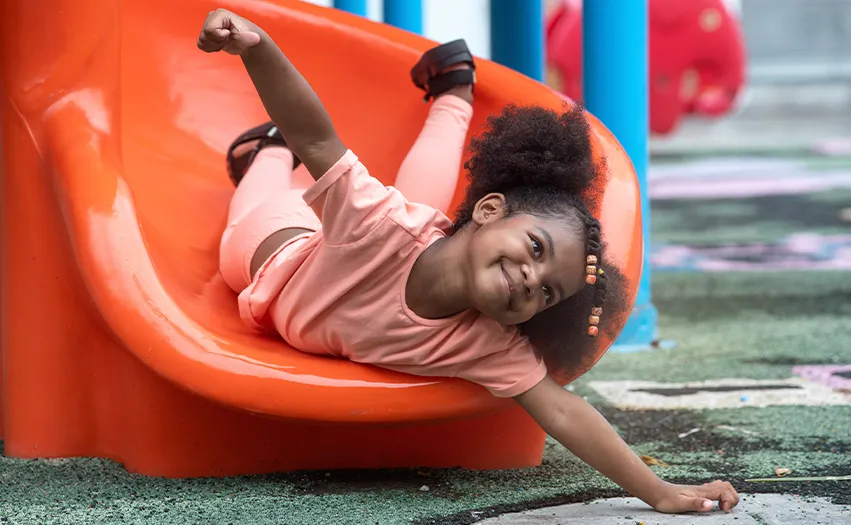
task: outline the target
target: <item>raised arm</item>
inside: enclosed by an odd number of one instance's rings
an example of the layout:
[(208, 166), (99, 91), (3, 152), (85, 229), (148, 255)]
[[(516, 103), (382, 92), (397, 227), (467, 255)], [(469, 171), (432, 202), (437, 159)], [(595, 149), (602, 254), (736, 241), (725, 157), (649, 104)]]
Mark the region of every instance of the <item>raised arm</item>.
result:
[(663, 481), (635, 454), (601, 415), (583, 399), (565, 390), (548, 376), (536, 386), (515, 398), (541, 426), (546, 432), (582, 460), (616, 483), (632, 495), (639, 498), (660, 512), (675, 513), (694, 511), (707, 511), (713, 508), (712, 500), (718, 500), (723, 510), (728, 511), (738, 503), (738, 495), (729, 483), (718, 481), (699, 486), (674, 485)]
[(267, 112), (282, 134), (291, 150), (304, 164), (316, 181), (342, 157), (347, 149), (337, 135), (330, 118), (318, 97), (309, 84), (269, 36), (255, 24), (224, 9), (218, 9), (208, 15), (198, 40), (198, 47), (205, 52), (223, 51), (240, 56)]

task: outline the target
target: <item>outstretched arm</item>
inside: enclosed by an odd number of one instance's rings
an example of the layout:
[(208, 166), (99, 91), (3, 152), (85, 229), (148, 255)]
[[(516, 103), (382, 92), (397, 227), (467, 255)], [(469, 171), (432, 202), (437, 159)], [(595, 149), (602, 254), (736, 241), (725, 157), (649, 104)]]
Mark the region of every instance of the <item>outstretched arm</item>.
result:
[(209, 14), (198, 40), (198, 47), (205, 52), (223, 51), (240, 56), (268, 114), (280, 131), (294, 155), (301, 159), (315, 180), (329, 170), (345, 153), (346, 148), (337, 135), (330, 118), (318, 97), (309, 84), (269, 36), (253, 23), (224, 9), (219, 9)]
[(626, 490), (661, 512), (674, 513), (711, 510), (713, 500), (719, 500), (721, 509), (728, 511), (738, 503), (738, 496), (734, 488), (728, 483), (719, 481), (699, 486), (687, 486), (675, 485), (662, 481), (629, 447), (602, 416), (585, 400), (565, 390), (548, 376), (539, 384), (515, 398), (532, 416), (548, 434), (558, 441), (578, 457)]

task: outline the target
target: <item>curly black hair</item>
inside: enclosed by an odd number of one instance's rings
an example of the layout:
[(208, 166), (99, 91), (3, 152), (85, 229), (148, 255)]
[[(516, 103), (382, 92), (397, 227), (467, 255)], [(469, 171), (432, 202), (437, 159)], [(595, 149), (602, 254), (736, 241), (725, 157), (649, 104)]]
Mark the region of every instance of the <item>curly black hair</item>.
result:
[(550, 367), (569, 371), (586, 370), (592, 363), (595, 340), (588, 336), (589, 320), (593, 308), (606, 306), (598, 326), (600, 332), (614, 338), (617, 322), (624, 314), (627, 305), (623, 275), (606, 261), (600, 223), (590, 212), (582, 197), (595, 181), (606, 180), (605, 162), (595, 160), (590, 139), (591, 130), (582, 107), (577, 104), (566, 106), (562, 113), (540, 107), (508, 105), (499, 115), (489, 117), (486, 132), (470, 141), (472, 155), (464, 165), (469, 183), (464, 200), (457, 210), (453, 230), (458, 231), (471, 221), (476, 203), (489, 193), (502, 193), (505, 197), (509, 216), (524, 213), (541, 217), (562, 219), (579, 234), (585, 235), (586, 255), (597, 256), (597, 267), (604, 270), (593, 286), (586, 286), (577, 294), (544, 311), (520, 326), (521, 331), (541, 353)]

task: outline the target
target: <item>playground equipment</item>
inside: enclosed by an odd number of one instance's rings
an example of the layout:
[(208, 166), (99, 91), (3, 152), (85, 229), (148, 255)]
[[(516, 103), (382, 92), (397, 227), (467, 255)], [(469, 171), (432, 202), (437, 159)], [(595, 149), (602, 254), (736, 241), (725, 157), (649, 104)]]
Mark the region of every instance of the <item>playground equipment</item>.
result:
[[(224, 150), (237, 133), (267, 118), (238, 58), (198, 52), (194, 40), (207, 12), (219, 6), (208, 0), (55, 0), (49, 4), (16, 0), (4, 3), (0, 50), (2, 73), (2, 367), (0, 398), (6, 454), (18, 458), (89, 456), (113, 458), (132, 472), (171, 477), (216, 476), (302, 469), (406, 467), (512, 468), (540, 463), (545, 434), (513, 401), (496, 399), (479, 386), (457, 379), (413, 377), (357, 363), (300, 353), (278, 339), (252, 333), (239, 319), (235, 297), (217, 273), (217, 249), (232, 188), (224, 169)], [(408, 69), (433, 42), (396, 28), (338, 11), (299, 2), (234, 0), (227, 6), (257, 22), (275, 38), (318, 92), (343, 139), (379, 179), (389, 184), (428, 111), (410, 80)], [(631, 298), (637, 294), (642, 255), (639, 187), (630, 161), (611, 133), (592, 116), (596, 154), (606, 157), (609, 175), (588, 195), (604, 226), (611, 254), (629, 280)], [(480, 131), (486, 117), (510, 101), (559, 108), (563, 100), (548, 87), (493, 62), (479, 60), (473, 133)], [(593, 364), (590, 360), (582, 370), (558, 371), (557, 378), (568, 382)], [(597, 360), (613, 341), (600, 336)]]
[[(619, 140), (632, 162), (640, 187), (642, 217), (650, 217), (650, 202), (647, 183), (648, 145), (648, 87), (647, 79), (648, 35), (648, 14), (646, 1), (615, 0), (589, 2), (583, 14), (583, 46), (586, 59), (583, 63), (583, 78), (586, 108), (597, 116)], [(634, 308), (612, 351), (627, 352), (647, 350), (658, 340), (658, 313), (651, 299), (651, 267), (649, 259), (650, 220), (642, 222), (642, 234), (644, 246), (643, 269)]]
[[(746, 57), (744, 37), (735, 14), (728, 9), (722, 0), (647, 0), (649, 4), (649, 85), (650, 129), (656, 134), (668, 134), (674, 131), (684, 115), (693, 114), (716, 117), (730, 112), (745, 82)], [(546, 24), (548, 68), (547, 83), (574, 100), (582, 100), (583, 37), (582, 0), (565, 0), (550, 14)], [(597, 8), (591, 3), (586, 3), (586, 8)], [(617, 7), (632, 8), (627, 5)]]
[[(584, 41), (584, 54), (591, 59), (579, 63), (585, 73), (578, 76), (585, 85), (585, 104), (619, 140), (633, 164), (640, 186), (642, 216), (650, 216), (650, 205), (647, 187), (648, 135), (648, 0), (598, 0), (588, 4), (579, 21), (584, 31), (570, 33)], [(489, 0), (490, 15), (491, 55), (493, 60), (538, 81), (544, 81), (544, 2), (540, 0)], [(612, 347), (612, 352), (631, 352), (651, 349), (658, 339), (657, 312), (651, 297), (651, 270), (648, 257), (650, 233), (649, 222), (644, 222), (643, 229), (645, 252), (642, 273), (634, 309), (626, 325)], [(422, 27), (422, 0), (383, 0), (385, 22), (418, 33)], [(333, 0), (336, 7), (364, 17), (367, 13), (367, 0)], [(578, 42), (573, 49), (582, 49)]]

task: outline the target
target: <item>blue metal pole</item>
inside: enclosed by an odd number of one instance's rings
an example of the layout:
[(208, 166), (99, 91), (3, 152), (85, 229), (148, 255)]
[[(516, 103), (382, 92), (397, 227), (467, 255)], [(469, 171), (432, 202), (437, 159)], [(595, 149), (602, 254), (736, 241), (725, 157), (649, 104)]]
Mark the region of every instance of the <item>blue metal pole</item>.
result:
[(367, 16), (367, 0), (334, 0), (334, 7), (341, 10), (365, 17)]
[(414, 33), (421, 34), (423, 30), (423, 9), (422, 0), (384, 0), (384, 19), (385, 23), (389, 24)]
[(511, 68), (539, 81), (544, 80), (544, 17), (542, 0), (490, 0), (491, 30), (491, 60)]
[(648, 141), (648, 0), (595, 0), (583, 2), (583, 95), (586, 108), (604, 123), (620, 142), (633, 162), (640, 183), (642, 224), (644, 243), (643, 269), (635, 307), (623, 331), (613, 347), (613, 351), (630, 351), (646, 348), (657, 339), (657, 311), (651, 301), (651, 272), (649, 259), (650, 235), (650, 206), (647, 183)]

